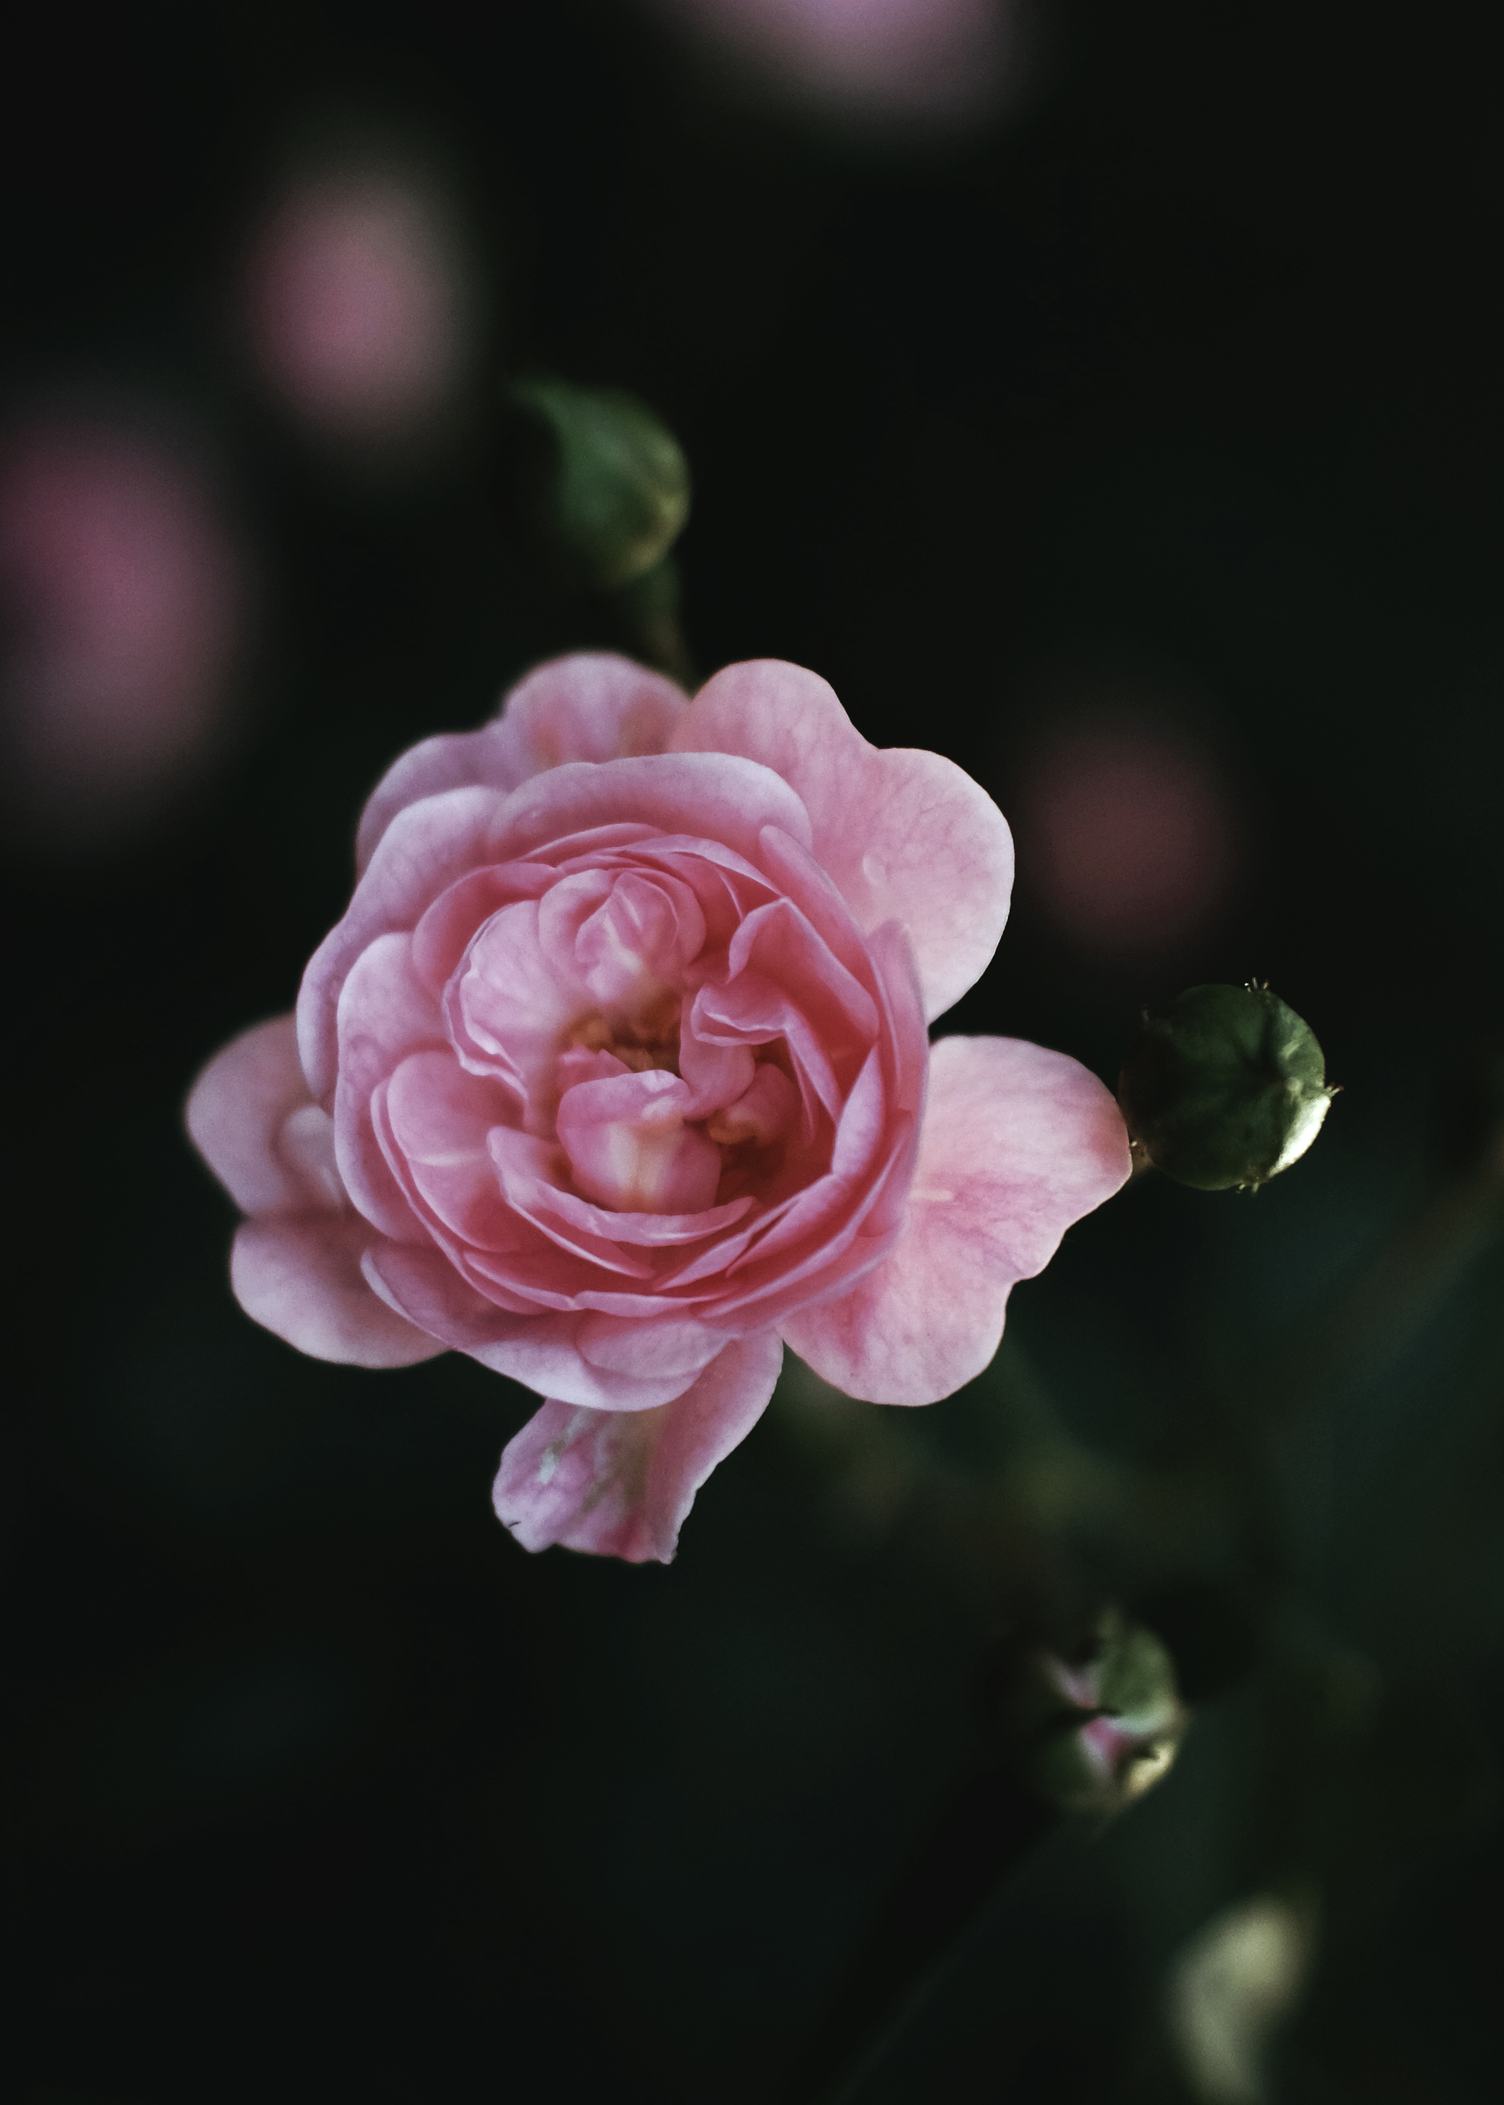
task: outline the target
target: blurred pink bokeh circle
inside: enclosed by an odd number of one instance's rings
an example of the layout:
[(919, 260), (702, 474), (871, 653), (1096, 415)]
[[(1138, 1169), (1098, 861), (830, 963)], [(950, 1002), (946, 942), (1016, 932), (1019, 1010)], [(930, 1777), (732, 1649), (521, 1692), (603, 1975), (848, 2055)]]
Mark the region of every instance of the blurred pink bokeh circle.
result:
[(458, 243), (437, 188), (412, 170), (354, 164), (306, 174), (289, 184), (265, 218), (252, 244), (244, 285), (245, 323), (253, 356), (267, 384), (300, 416), (329, 432), (349, 437), (399, 437), (430, 423), (450, 402), (459, 384), (468, 346), (467, 301)]
[(1084, 947), (1104, 953), (1169, 953), (1191, 940), (1221, 912), (1242, 853), (1236, 801), (1217, 757), (1195, 734), (1153, 711), (1085, 709), (1065, 714), (1035, 738), (1016, 776), (1015, 811), (1034, 890), (1058, 927)]
[(678, 19), (705, 45), (746, 70), (753, 79), (789, 99), (813, 99), (877, 119), (952, 120), (979, 113), (993, 101), (1016, 59), (1015, 0), (656, 0), (659, 9)]
[(0, 440), (0, 594), (8, 642), (4, 672), (5, 734), (11, 762), (9, 793), (27, 830), (41, 828), (70, 837), (113, 830), (152, 812), (196, 776), (226, 740), (246, 594), (245, 568), (213, 483), (190, 452), (129, 422), (83, 413), (38, 413)]

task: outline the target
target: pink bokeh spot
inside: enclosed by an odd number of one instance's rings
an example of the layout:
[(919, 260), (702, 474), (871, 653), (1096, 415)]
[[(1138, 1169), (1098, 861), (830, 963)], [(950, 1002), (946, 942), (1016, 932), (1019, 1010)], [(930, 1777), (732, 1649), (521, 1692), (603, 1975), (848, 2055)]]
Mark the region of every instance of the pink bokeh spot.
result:
[(1191, 736), (1149, 715), (1086, 712), (1048, 731), (1026, 757), (1019, 776), (1019, 820), (1036, 889), (1057, 925), (1087, 950), (1141, 958), (1170, 951), (1199, 933), (1222, 907), (1239, 853), (1237, 814), (1221, 769), (1208, 751)]
[(13, 636), (5, 695), (10, 764), (31, 818), (72, 834), (106, 833), (148, 815), (192, 782), (230, 736), (233, 661), (242, 628), (247, 590), (243, 566), (209, 479), (187, 452), (125, 421), (83, 413), (35, 415), (0, 441), (0, 602)]
[(352, 437), (395, 438), (426, 424), (445, 407), (456, 389), (468, 350), (466, 304), (456, 247), (437, 195), (418, 175), (386, 166), (353, 166), (309, 174), (289, 187), (258, 233), (246, 270), (245, 320), (254, 354), (269, 385), (309, 424)]
[(808, 99), (876, 118), (949, 121), (979, 113), (995, 98), (1015, 58), (1016, 0), (657, 0), (703, 42), (785, 99)]
[(247, 1312), (305, 1352), (371, 1365), (402, 1365), (448, 1346), (535, 1389), (546, 1401), (504, 1455), (496, 1508), (521, 1543), (669, 1561), (696, 1490), (767, 1406), (785, 1340), (856, 1395), (892, 1402), (931, 1402), (977, 1374), (996, 1348), (1009, 1287), (1043, 1266), (1067, 1226), (1112, 1193), (1128, 1174), (1127, 1137), (1108, 1091), (1065, 1056), (1000, 1038), (928, 1042), (926, 1022), (982, 971), (1005, 921), (1013, 865), (1007, 825), (980, 787), (938, 755), (870, 747), (823, 681), (779, 662), (729, 668), (693, 701), (625, 660), (583, 655), (539, 669), (512, 694), (493, 727), (416, 747), (379, 784), (361, 829), (361, 869), (349, 907), (306, 970), (297, 1013), (239, 1039), (207, 1067), (190, 1100), (189, 1131), (245, 1214), (231, 1279)]

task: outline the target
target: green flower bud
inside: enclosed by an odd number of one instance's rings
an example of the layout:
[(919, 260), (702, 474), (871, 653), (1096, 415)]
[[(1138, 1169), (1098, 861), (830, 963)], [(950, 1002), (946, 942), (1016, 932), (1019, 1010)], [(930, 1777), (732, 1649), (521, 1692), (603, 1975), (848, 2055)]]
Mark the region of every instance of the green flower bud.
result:
[(1299, 1159), (1314, 1140), (1336, 1091), (1326, 1085), (1323, 1050), (1308, 1025), (1261, 983), (1240, 986), (1210, 984), (1190, 988), (1157, 1014), (1147, 1012), (1119, 1079), (1118, 1095), (1131, 1135), (1146, 1159), (1177, 1181), (1202, 1189), (1255, 1188)]
[(690, 503), (690, 474), (682, 448), (651, 409), (627, 393), (583, 388), (561, 380), (540, 378), (519, 383), (512, 391), (512, 402), (539, 427), (548, 442), (549, 458), (540, 482), (544, 527), (567, 564), (590, 589), (613, 591), (625, 587), (660, 564), (686, 524)]
[(1166, 1773), (1177, 1755), (1187, 1722), (1170, 1653), (1154, 1633), (1110, 1610), (1099, 1622), (1088, 1657), (1074, 1665), (1042, 1652), (1033, 1661), (1034, 1684), (1028, 1706), (1044, 1712), (1027, 1759), (1027, 1774), (1036, 1792), (1063, 1811), (1113, 1813), (1141, 1795)]

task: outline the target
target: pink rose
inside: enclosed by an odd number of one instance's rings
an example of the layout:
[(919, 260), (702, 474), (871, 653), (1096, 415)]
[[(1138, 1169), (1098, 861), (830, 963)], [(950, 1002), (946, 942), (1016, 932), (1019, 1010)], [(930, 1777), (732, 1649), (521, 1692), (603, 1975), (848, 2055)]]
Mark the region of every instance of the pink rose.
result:
[(495, 1504), (518, 1541), (668, 1562), (696, 1490), (767, 1406), (787, 1341), (822, 1376), (857, 1398), (932, 1403), (983, 1371), (998, 1347), (1010, 1285), (1041, 1270), (1067, 1227), (1121, 1185), (1130, 1167), (1123, 1123), (1108, 1090), (1069, 1057), (990, 1036), (927, 1042), (927, 1021), (953, 1004), (987, 965), (1006, 917), (1013, 857), (1006, 823), (979, 785), (937, 754), (870, 747), (823, 680), (776, 661), (727, 668), (690, 701), (667, 680), (616, 657), (581, 655), (536, 670), (479, 732), (429, 739), (396, 762), (366, 805), (351, 905), (306, 969), (296, 1014), (249, 1030), (209, 1063), (187, 1107), (193, 1139), (248, 1216), (235, 1241), (231, 1281), (245, 1311), (306, 1353), (367, 1365), (407, 1365), (452, 1346), (548, 1398), (503, 1455)]

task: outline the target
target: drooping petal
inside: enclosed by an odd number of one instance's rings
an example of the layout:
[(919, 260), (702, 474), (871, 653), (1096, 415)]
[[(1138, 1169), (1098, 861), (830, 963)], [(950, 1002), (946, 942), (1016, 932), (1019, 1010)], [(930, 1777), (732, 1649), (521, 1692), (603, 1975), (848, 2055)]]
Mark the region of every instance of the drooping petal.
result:
[(548, 1401), (505, 1449), (493, 1496), (497, 1514), (523, 1547), (536, 1551), (555, 1544), (635, 1562), (670, 1562), (695, 1495), (717, 1464), (740, 1443), (764, 1411), (776, 1384), (782, 1348), (774, 1333), (768, 1332), (727, 1345), (684, 1393), (657, 1409), (625, 1416)]
[(374, 1368), (412, 1365), (441, 1353), (445, 1346), (410, 1323), (377, 1298), (362, 1275), (362, 1252), (373, 1236), (367, 1223), (351, 1215), (321, 1214), (250, 1220), (240, 1226), (231, 1251), (231, 1284), (238, 1302), (251, 1318), (300, 1351), (323, 1360)]
[(239, 1033), (210, 1060), (193, 1084), (186, 1106), (186, 1125), (196, 1148), (243, 1212), (251, 1216), (301, 1211), (319, 1203), (319, 1186), (301, 1172), (296, 1152), (279, 1145), (287, 1120), (311, 1099), (299, 1060), (293, 1017), (286, 1014)]
[(411, 803), (446, 790), (475, 785), (509, 791), (534, 775), (566, 761), (595, 760), (662, 752), (687, 699), (672, 682), (617, 655), (582, 653), (552, 661), (536, 669), (505, 697), (499, 717), (475, 731), (430, 737), (402, 756), (381, 779), (363, 811), (357, 838), (357, 871), (363, 871), (391, 820)]
[(930, 1019), (947, 1009), (977, 980), (996, 948), (1007, 914), (1013, 875), (1012, 837), (1000, 812), (981, 786), (945, 757), (915, 748), (876, 749), (857, 732), (830, 686), (812, 672), (777, 661), (755, 661), (726, 668), (705, 684), (675, 728), (672, 742), (676, 751), (736, 753), (762, 762), (795, 788), (810, 817), (814, 855), (840, 887), (864, 930), (893, 918), (900, 920), (913, 940)]
[(872, 1402), (925, 1405), (950, 1394), (987, 1367), (1001, 1340), (1007, 1295), (1014, 1284), (1043, 1270), (1067, 1228), (1114, 1193), (1129, 1175), (1128, 1141), (1118, 1106), (1102, 1083), (1071, 1058), (1019, 1040), (953, 1037), (932, 1047), (928, 1103), (906, 1221), (888, 1256), (847, 1295), (791, 1313), (782, 1324), (784, 1338), (821, 1376), (850, 1395)]

